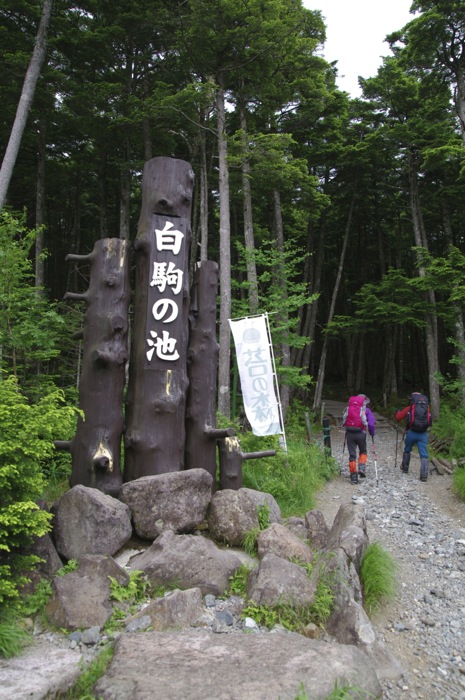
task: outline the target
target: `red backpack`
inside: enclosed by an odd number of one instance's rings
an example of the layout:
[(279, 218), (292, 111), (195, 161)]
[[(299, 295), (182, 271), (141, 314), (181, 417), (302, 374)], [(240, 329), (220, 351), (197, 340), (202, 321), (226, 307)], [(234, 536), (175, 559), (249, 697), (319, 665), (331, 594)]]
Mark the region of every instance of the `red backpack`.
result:
[(416, 392), (411, 395), (410, 400), (412, 402), (407, 416), (406, 427), (416, 432), (425, 432), (431, 426), (432, 422), (428, 400), (426, 396), (420, 393)]
[(348, 428), (366, 429), (367, 425), (366, 406), (369, 400), (364, 394), (349, 397), (348, 405), (344, 411), (342, 425)]

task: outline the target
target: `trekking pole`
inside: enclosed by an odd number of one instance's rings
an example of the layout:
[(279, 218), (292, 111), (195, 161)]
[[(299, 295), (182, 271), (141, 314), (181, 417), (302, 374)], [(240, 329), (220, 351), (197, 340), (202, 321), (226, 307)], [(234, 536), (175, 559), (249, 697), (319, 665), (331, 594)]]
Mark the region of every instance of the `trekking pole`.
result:
[(343, 448), (342, 450), (340, 463), (339, 468), (339, 476), (340, 474), (341, 476), (343, 467), (342, 466), (344, 453), (345, 449), (347, 433), (345, 431), (344, 437)]
[(372, 447), (374, 460), (375, 472), (376, 477), (376, 481), (377, 487), (379, 484), (378, 476), (377, 463), (377, 458), (375, 448), (374, 440), (374, 436), (372, 436)]
[(396, 426), (396, 442), (395, 459), (395, 465), (394, 467), (396, 470), (397, 466), (397, 462), (398, 444), (398, 430)]

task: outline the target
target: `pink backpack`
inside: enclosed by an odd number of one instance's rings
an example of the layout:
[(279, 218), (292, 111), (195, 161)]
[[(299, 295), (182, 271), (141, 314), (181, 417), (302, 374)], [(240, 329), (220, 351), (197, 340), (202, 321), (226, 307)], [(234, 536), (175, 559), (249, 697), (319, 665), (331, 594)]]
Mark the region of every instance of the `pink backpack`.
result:
[(369, 400), (364, 394), (349, 397), (348, 405), (344, 411), (342, 425), (349, 428), (367, 429), (366, 405)]

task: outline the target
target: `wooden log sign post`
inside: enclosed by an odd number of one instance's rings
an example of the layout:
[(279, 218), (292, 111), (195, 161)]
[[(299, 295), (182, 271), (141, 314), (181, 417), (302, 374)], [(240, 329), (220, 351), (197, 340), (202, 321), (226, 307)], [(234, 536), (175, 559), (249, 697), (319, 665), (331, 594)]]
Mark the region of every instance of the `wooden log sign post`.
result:
[(144, 476), (179, 471), (184, 468), (185, 429), (185, 409), (187, 389), (187, 361), (189, 294), (188, 265), (191, 234), (190, 221), (193, 183), (194, 176), (190, 164), (182, 160), (158, 156), (145, 163), (142, 184), (142, 204), (135, 246), (135, 299), (133, 337), (131, 349), (126, 409), (124, 482), (128, 482)]
[(217, 439), (234, 436), (234, 428), (216, 429), (216, 399), (218, 356), (219, 350), (216, 338), (216, 304), (218, 285), (218, 264), (212, 261), (203, 261), (197, 264), (194, 275), (190, 312), (190, 334), (188, 350), (188, 368), (189, 386), (186, 410), (186, 433), (185, 468), (204, 468), (213, 476), (213, 491), (216, 490), (216, 465)]
[(75, 437), (70, 441), (55, 441), (56, 449), (70, 450), (72, 457), (71, 487), (79, 484), (98, 489), (107, 494), (117, 496), (122, 483), (121, 462), (122, 435), (124, 427), (123, 406), (123, 394), (125, 383), (125, 371), (128, 358), (128, 312), (131, 294), (129, 276), (129, 245), (127, 241), (116, 238), (106, 238), (97, 241), (90, 255), (67, 255), (67, 260), (90, 264), (90, 280), (88, 289), (84, 294), (66, 293), (65, 298), (85, 302), (87, 306), (82, 330), (78, 335), (83, 339), (83, 352), (82, 369), (79, 387), (79, 406), (84, 413), (85, 419), (79, 418)]

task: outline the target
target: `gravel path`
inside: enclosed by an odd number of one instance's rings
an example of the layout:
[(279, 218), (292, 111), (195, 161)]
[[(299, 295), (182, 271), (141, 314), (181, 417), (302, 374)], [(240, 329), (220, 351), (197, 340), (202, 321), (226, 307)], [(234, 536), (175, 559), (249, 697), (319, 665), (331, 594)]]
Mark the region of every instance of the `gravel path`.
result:
[(436, 700), (465, 700), (465, 504), (452, 492), (452, 476), (433, 471), (425, 484), (419, 480), (420, 461), (414, 447), (409, 472), (406, 476), (399, 469), (403, 449), (402, 434), (398, 433), (398, 448), (396, 461), (396, 431), (388, 424), (376, 431), (375, 444), (378, 479), (376, 479), (374, 458), (370, 442), (367, 479), (353, 487), (344, 473), (348, 467), (347, 448), (341, 460), (345, 432), (338, 428), (331, 428), (332, 454), (343, 467), (343, 474), (328, 484), (319, 495), (317, 506), (330, 526), (341, 504), (356, 498), (365, 504), (370, 542), (376, 541), (392, 554), (398, 565), (398, 588), (396, 598), (372, 621), (379, 639), (383, 639), (407, 672), (399, 684), (385, 683), (383, 689), (385, 700), (415, 699)]

